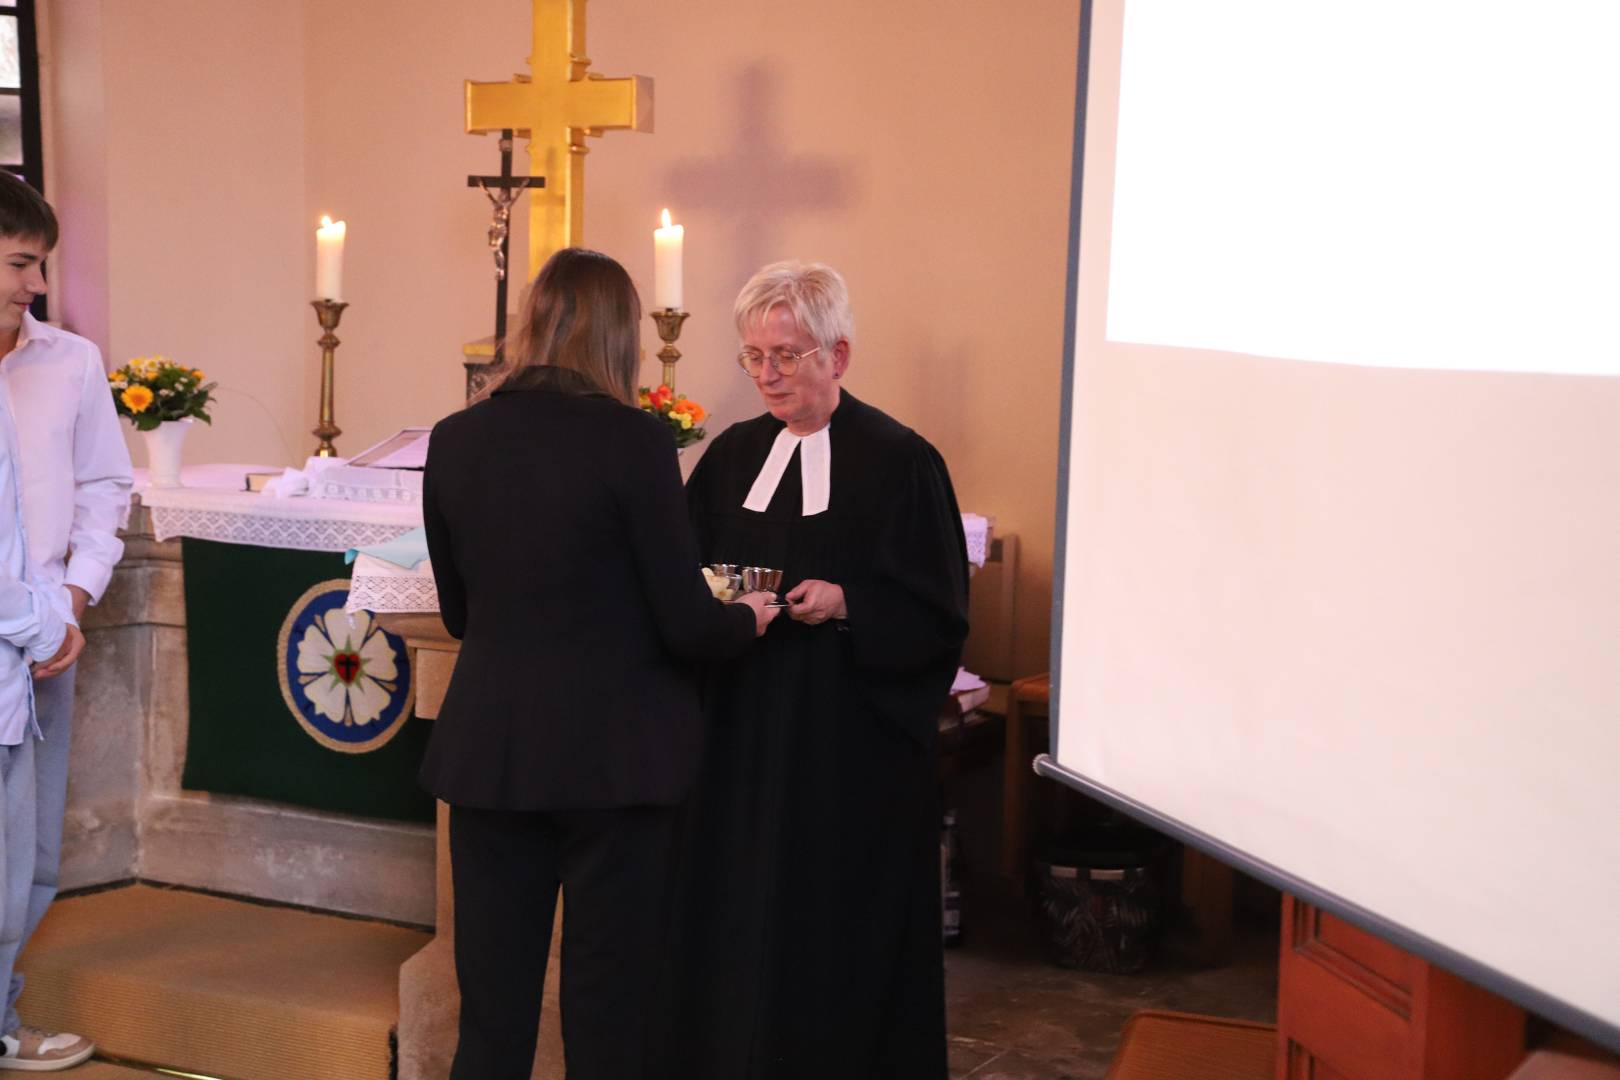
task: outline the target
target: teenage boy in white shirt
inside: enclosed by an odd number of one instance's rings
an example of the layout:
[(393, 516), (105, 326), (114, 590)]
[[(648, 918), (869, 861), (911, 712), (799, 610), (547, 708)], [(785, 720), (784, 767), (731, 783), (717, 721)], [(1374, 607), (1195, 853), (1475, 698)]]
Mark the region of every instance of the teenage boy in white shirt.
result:
[[(33, 694), (39, 743), (30, 747), (33, 764), (30, 817), (36, 853), (31, 874), (18, 881), (9, 858), (0, 896), (4, 918), (0, 936), (0, 986), (7, 994), (0, 1030), (0, 1070), (46, 1071), (66, 1068), (88, 1057), (94, 1047), (82, 1036), (44, 1032), (21, 1025), (16, 1006), (24, 982), (14, 963), (57, 892), (70, 747), (75, 663), (84, 641), (77, 627), (86, 607), (100, 598), (124, 549), (116, 534), (131, 490), (131, 467), (98, 348), (88, 340), (36, 321), (27, 308), (46, 288), (42, 265), (58, 238), (58, 224), (50, 205), (27, 184), (0, 170), (0, 391), (6, 410), (0, 421), (13, 429), (14, 469), (20, 483), (21, 524), (27, 531), (27, 555), (43, 578), (55, 615), (72, 626), (63, 655), (34, 668)], [(0, 504), (0, 515), (10, 514), (10, 504)]]
[[(9, 393), (0, 379), (0, 867), (0, 962), (9, 972), (25, 936), (36, 858), (36, 819), (35, 746), (38, 730), (33, 679), (66, 670), (75, 661), (85, 641), (77, 627), (64, 619), (55, 600), (58, 587), (47, 581), (28, 559), (16, 439)], [(70, 1067), (89, 1057), (94, 1047), (80, 1036), (66, 1037), (19, 1027), (3, 1037), (0, 1058), (11, 1062), (4, 1067), (46, 1070)]]

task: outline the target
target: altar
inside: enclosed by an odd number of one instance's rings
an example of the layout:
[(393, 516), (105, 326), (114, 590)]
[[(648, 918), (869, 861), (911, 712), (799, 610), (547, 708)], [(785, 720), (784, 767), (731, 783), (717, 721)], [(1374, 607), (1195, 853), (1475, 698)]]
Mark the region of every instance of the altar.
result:
[[(434, 921), (432, 802), (414, 784), (415, 764), (428, 727), (408, 710), (392, 717), (393, 737), (370, 753), (346, 753), (322, 746), (289, 708), (278, 677), (277, 638), (292, 606), (315, 583), (337, 583), (328, 603), (339, 610), (348, 597), (347, 545), (375, 541), (412, 529), (417, 511), (409, 506), (335, 507), (330, 501), (278, 499), (239, 491), (247, 465), (187, 468), (184, 489), (152, 490), (141, 476), (124, 533), (126, 550), (102, 603), (86, 612), (90, 642), (79, 677), (80, 710), (101, 720), (76, 727), (62, 883), (68, 889), (136, 879), (162, 882), (423, 926)], [(263, 569), (255, 581), (254, 563), (292, 566), (290, 578)], [(285, 755), (311, 769), (276, 770)], [(200, 773), (199, 747), (216, 756)], [(246, 750), (232, 759), (219, 751)]]
[(179, 538), (185, 591), (188, 702), (187, 747), (180, 785), (188, 790), (269, 800), (315, 810), (410, 822), (431, 822), (434, 804), (414, 780), (429, 729), (414, 713), (416, 684), (405, 644), (364, 613), (347, 613), (349, 574), (344, 554), (358, 546), (379, 542), (414, 528), (420, 513), (415, 505), (274, 496), (243, 491), (244, 467), (206, 466), (186, 470), (186, 487), (141, 489), (139, 496), (159, 544)]

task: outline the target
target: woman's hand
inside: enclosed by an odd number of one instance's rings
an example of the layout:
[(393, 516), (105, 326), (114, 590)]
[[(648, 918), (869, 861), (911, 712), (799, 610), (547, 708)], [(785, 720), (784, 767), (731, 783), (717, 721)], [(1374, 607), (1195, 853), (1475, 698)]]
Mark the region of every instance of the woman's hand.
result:
[(823, 580), (811, 579), (802, 582), (787, 594), (786, 598), (791, 605), (788, 611), (791, 618), (809, 625), (816, 625), (831, 619), (843, 619), (847, 617), (844, 593), (840, 586)]
[(761, 591), (747, 594), (732, 602), (752, 608), (755, 617), (756, 627), (756, 637), (762, 636), (769, 625), (780, 613), (783, 609), (765, 607), (776, 600), (775, 593)]

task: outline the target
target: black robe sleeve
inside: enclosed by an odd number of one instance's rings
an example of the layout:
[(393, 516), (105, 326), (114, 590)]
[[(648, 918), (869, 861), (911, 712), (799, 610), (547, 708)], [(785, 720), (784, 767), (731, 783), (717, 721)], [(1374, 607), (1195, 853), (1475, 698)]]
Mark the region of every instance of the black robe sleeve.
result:
[(914, 438), (905, 466), (899, 471), (868, 575), (843, 583), (852, 660), (876, 706), (926, 743), (937, 733), (937, 711), (949, 690), (968, 630), (967, 605), (968, 562), (961, 518), (945, 464), (935, 449), (920, 438)]

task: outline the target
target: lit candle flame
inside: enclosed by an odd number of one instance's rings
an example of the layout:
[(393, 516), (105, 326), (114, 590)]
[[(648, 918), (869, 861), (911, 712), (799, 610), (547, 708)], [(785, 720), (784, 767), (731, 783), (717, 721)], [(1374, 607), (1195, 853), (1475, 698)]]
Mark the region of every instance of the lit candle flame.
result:
[(329, 215), (322, 215), (321, 222), (322, 227), (330, 227), (333, 223)]
[(671, 227), (672, 224), (670, 212), (666, 207), (662, 212), (661, 216), (662, 220), (662, 227), (667, 229)]

